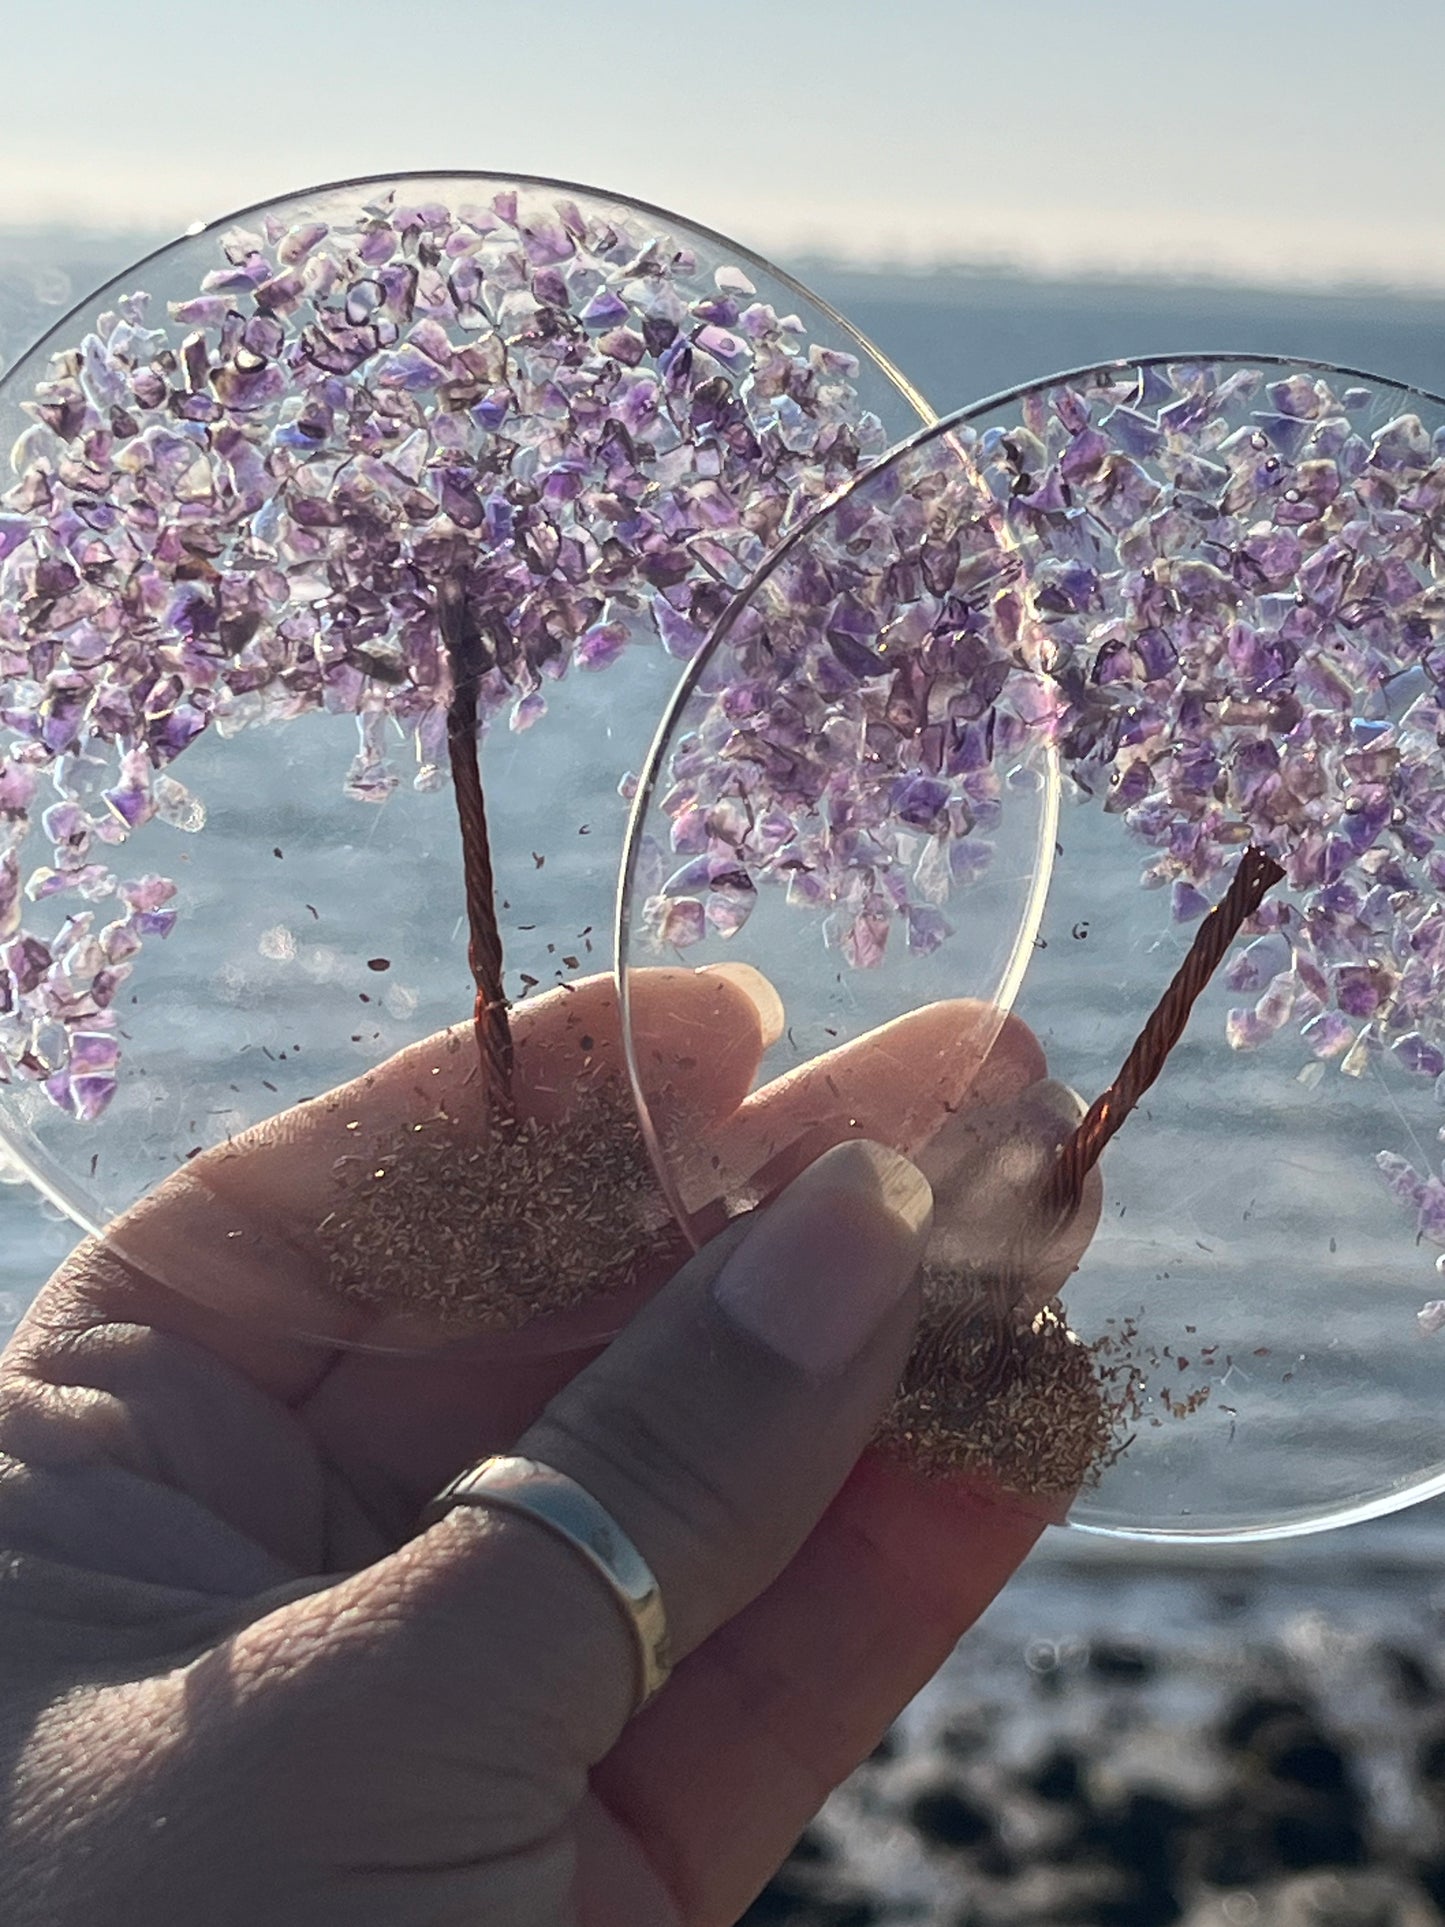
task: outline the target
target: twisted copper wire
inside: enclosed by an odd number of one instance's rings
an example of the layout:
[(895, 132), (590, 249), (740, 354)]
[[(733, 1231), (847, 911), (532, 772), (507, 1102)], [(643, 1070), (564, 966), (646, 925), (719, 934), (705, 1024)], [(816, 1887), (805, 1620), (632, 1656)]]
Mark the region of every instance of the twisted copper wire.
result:
[(476, 991), (473, 1024), (483, 1078), (493, 1116), (510, 1119), (516, 1115), (513, 1091), (513, 1049), (503, 977), (503, 950), (496, 916), (494, 879), (478, 749), (478, 697), (484, 664), (481, 638), (467, 611), (465, 590), (454, 578), (442, 581), (438, 597), (438, 618), (453, 683), (447, 714), (448, 751), (463, 851), (464, 892), (469, 934), (468, 961)]
[(1205, 918), (1186, 957), (1146, 1023), (1113, 1083), (1098, 1097), (1060, 1151), (1047, 1202), (1065, 1223), (1081, 1200), (1084, 1181), (1103, 1150), (1156, 1079), (1183, 1032), (1194, 1005), (1247, 918), (1255, 913), (1268, 890), (1285, 875), (1283, 868), (1265, 852), (1252, 845), (1246, 849), (1227, 893)]
[[(1250, 845), (1225, 896), (1206, 916), (1185, 958), (1135, 1042), (1113, 1083), (1094, 1103), (1061, 1148), (1043, 1202), (1046, 1233), (1036, 1224), (1020, 1235), (1017, 1252), (993, 1274), (949, 1282), (954, 1301), (926, 1311), (904, 1381), (907, 1390), (948, 1386), (961, 1403), (956, 1418), (1005, 1393), (1020, 1369), (1020, 1332), (1015, 1315), (1033, 1280), (1032, 1254), (1066, 1226), (1080, 1203), (1084, 1181), (1110, 1140), (1160, 1074), (1185, 1028), (1192, 1009), (1242, 926), (1285, 871), (1266, 853)], [(966, 1360), (967, 1383), (959, 1377)]]

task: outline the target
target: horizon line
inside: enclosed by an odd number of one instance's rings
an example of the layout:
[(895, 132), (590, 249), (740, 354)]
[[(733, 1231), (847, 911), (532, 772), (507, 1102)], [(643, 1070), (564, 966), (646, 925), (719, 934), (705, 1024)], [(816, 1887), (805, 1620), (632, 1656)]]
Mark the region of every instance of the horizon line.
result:
[[(1051, 257), (1041, 250), (905, 250), (893, 255), (840, 247), (816, 234), (789, 248), (765, 244), (760, 251), (792, 273), (804, 269), (863, 275), (874, 280), (989, 280), (1102, 287), (1198, 290), (1356, 300), (1384, 296), (1429, 302), (1445, 299), (1445, 269), (1433, 276), (1394, 275), (1375, 269), (1352, 274), (1291, 271), (1282, 265), (1272, 274), (1245, 260), (1182, 260), (1151, 265), (1123, 256), (1079, 262)], [(0, 269), (9, 250), (59, 244), (108, 249), (127, 244), (135, 246), (135, 261), (185, 234), (172, 226), (100, 220), (84, 221), (73, 218), (0, 221)]]

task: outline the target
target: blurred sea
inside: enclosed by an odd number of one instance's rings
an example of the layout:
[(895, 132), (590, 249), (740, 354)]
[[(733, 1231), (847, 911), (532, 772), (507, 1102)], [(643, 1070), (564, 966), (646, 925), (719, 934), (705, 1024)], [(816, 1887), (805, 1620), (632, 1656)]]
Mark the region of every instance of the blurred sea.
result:
[[(1380, 291), (1309, 292), (1087, 280), (1051, 281), (992, 271), (866, 273), (818, 261), (793, 264), (803, 280), (831, 301), (896, 362), (941, 412), (1049, 373), (1130, 355), (1163, 352), (1267, 352), (1330, 361), (1445, 393), (1445, 301)], [(76, 301), (147, 249), (148, 238), (0, 232), (0, 370)], [(1075, 1534), (1052, 1534), (1045, 1556), (1065, 1566), (1144, 1557), (1157, 1561), (1220, 1560), (1337, 1578), (1343, 1567), (1421, 1566), (1441, 1551), (1445, 1509), (1438, 1503), (1336, 1537), (1220, 1554), (1130, 1550)], [(1056, 943), (1052, 964), (1030, 980), (1020, 1007), (1045, 1036), (1060, 1009), (1095, 1005), (1089, 1062), (1069, 1066), (1069, 1076), (1090, 1092), (1111, 1070), (1166, 973), (1158, 946), (1126, 958), (1127, 969), (1085, 969), (1075, 944), (1064, 980)], [(1232, 1212), (1238, 1185), (1271, 1154), (1266, 1132), (1232, 1129), (1229, 1104), (1213, 1101), (1209, 1062), (1182, 1051), (1171, 1088), (1190, 1125), (1171, 1143), (1175, 1169), (1200, 1161), (1201, 1145), (1220, 1160), (1212, 1205), (1193, 1181), (1155, 1200), (1161, 1217), (1178, 1219), (1203, 1251), (1223, 1196)], [(0, 1191), (0, 1335), (74, 1240), (69, 1225), (17, 1186)], [(1299, 1457), (1328, 1441), (1343, 1465), (1352, 1453), (1388, 1463), (1399, 1428), (1412, 1422), (1409, 1411), (1387, 1400), (1367, 1414), (1355, 1400), (1304, 1432), (1275, 1427), (1270, 1448)], [(1123, 904), (1092, 880), (1087, 860), (1051, 901), (1048, 929), (1068, 931), (1092, 914), (1098, 931)], [(1159, 1224), (1111, 1247), (1115, 1266), (1133, 1266), (1141, 1283), (1171, 1278)], [(1416, 1400), (1438, 1357), (1400, 1349), (1401, 1366)], [(1356, 1377), (1341, 1363), (1332, 1386), (1326, 1373), (1317, 1397), (1356, 1400)], [(1271, 1320), (1259, 1312), (1260, 1341), (1288, 1346), (1288, 1318)], [(1060, 840), (1089, 857), (1089, 828), (1070, 829), (1067, 820)], [(1312, 1232), (1295, 1219), (1279, 1217), (1278, 1236), (1298, 1241)], [(1265, 1118), (1278, 1093), (1263, 1091), (1259, 1115)], [(1424, 1276), (1415, 1301), (1433, 1295)], [(1327, 1225), (1333, 1254), (1338, 1216)], [(1367, 1356), (1369, 1332), (1355, 1349)]]

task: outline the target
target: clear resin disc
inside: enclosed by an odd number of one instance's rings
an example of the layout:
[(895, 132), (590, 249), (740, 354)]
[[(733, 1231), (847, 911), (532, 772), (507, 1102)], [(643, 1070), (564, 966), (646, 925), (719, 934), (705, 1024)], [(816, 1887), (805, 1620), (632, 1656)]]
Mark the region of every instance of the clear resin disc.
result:
[[(781, 536), (929, 413), (915, 393), (838, 315), (748, 251), (661, 211), (559, 183), (470, 175), (376, 179), (317, 189), (250, 209), (147, 258), (67, 317), (0, 381), (0, 431), (13, 452), (0, 500), (0, 1133), (9, 1158), (136, 1277), (275, 1330), (388, 1349), (480, 1340), (550, 1345), (615, 1328), (639, 1246), (667, 1223), (638, 1144), (613, 1010), (608, 928), (626, 801), (679, 666)], [(493, 1088), (472, 1022), (480, 860), (463, 854), (455, 776), (479, 734), (500, 985), (513, 1007), (515, 1089)]]
[[(879, 1444), (933, 1474), (1000, 1481), (1093, 1532), (1198, 1540), (1278, 1536), (1380, 1513), (1445, 1488), (1441, 1409), (1445, 1250), (1445, 847), (1445, 592), (1438, 558), (1445, 504), (1445, 404), (1370, 375), (1261, 358), (1211, 356), (1116, 364), (1059, 377), (962, 412), (895, 451), (771, 556), (689, 671), (647, 767), (632, 830), (621, 915), (623, 967), (728, 956), (766, 974), (778, 991), (773, 1043), (733, 1112), (704, 1118), (646, 1039), (634, 1038), (633, 1071), (651, 1142), (678, 1210), (697, 1234), (769, 1192), (826, 1143), (859, 1132), (888, 1139), (928, 1170), (940, 1203), (920, 1343)], [(1085, 1105), (1109, 1093), (1084, 1127), (1110, 1140), (1088, 1175), (1069, 1161)], [(1009, 1008), (1044, 1044), (1049, 1079), (1013, 1020)]]

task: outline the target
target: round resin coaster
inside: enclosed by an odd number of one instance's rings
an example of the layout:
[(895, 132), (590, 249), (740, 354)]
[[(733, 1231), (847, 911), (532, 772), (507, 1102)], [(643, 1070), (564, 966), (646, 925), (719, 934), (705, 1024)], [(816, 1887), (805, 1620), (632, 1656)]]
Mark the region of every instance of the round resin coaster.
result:
[[(384, 1348), (612, 1329), (649, 1242), (668, 1241), (623, 1076), (605, 936), (629, 787), (679, 666), (780, 537), (928, 412), (907, 384), (823, 302), (745, 250), (661, 211), (563, 184), (474, 175), (364, 180), (275, 200), (162, 249), (68, 316), (0, 381), (0, 427), (13, 450), (0, 510), (0, 1127), (8, 1158), (139, 1276), (275, 1329)], [(707, 995), (740, 1022), (758, 1023), (747, 996), (719, 978)]]
[[(1204, 1540), (1287, 1534), (1384, 1511), (1445, 1488), (1440, 1406), (1445, 1210), (1439, 1141), (1445, 1121), (1445, 647), (1439, 546), (1445, 505), (1445, 404), (1372, 376), (1263, 358), (1210, 356), (1115, 364), (1045, 381), (939, 423), (864, 475), (772, 555), (688, 671), (647, 767), (631, 836), (622, 911), (624, 965), (727, 956), (767, 974), (779, 993), (770, 1051), (734, 1114), (703, 1119), (671, 1065), (636, 1037), (632, 1067), (651, 1145), (679, 1214), (701, 1235), (837, 1138), (861, 1132), (894, 1142), (928, 1170), (940, 1202), (920, 1343), (880, 1443), (934, 1473), (998, 1479), (1095, 1531)], [(1004, 1012), (1011, 1004), (1044, 1042), (1051, 1083)]]

